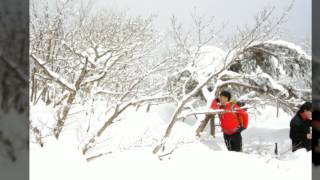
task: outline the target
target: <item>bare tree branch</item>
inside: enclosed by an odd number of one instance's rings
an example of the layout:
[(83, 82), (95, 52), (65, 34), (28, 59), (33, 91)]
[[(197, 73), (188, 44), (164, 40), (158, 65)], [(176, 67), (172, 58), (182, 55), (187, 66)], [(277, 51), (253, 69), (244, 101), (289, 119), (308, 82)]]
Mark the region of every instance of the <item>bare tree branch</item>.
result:
[(71, 85), (65, 80), (60, 77), (55, 73), (49, 70), (49, 68), (45, 66), (46, 63), (36, 57), (32, 54), (31, 55), (32, 59), (46, 72), (46, 74), (52, 78), (52, 80), (56, 81), (58, 83), (62, 86), (66, 88), (70, 91), (72, 92), (76, 91), (76, 87), (72, 85)]

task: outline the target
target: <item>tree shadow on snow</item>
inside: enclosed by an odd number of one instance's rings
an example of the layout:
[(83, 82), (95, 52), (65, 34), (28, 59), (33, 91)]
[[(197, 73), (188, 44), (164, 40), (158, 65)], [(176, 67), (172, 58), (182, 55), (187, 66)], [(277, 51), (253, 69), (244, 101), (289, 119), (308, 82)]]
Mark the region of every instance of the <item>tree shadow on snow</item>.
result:
[[(246, 153), (251, 153), (264, 155), (269, 154), (274, 154), (278, 151), (279, 154), (287, 153), (287, 152), (291, 151), (291, 141), (289, 137), (289, 128), (281, 129), (274, 129), (262, 128), (252, 127), (242, 132), (243, 142), (243, 151)], [(276, 149), (276, 142), (277, 143), (277, 151)]]
[(200, 142), (209, 148), (215, 151), (220, 151), (224, 149), (221, 146), (222, 143), (224, 146), (224, 142), (222, 138), (221, 137), (217, 137), (213, 138), (210, 134), (203, 134), (200, 139)]
[[(243, 153), (264, 155), (271, 154), (275, 154), (275, 143), (277, 143), (277, 149), (279, 154), (291, 152), (291, 141), (289, 137), (289, 128), (281, 129), (274, 129), (262, 128), (252, 127), (242, 132), (243, 142)], [(205, 145), (209, 148), (215, 151), (219, 151), (226, 150), (223, 138), (223, 135), (219, 131), (214, 139), (211, 135), (210, 136), (207, 127), (201, 136), (200, 142)]]

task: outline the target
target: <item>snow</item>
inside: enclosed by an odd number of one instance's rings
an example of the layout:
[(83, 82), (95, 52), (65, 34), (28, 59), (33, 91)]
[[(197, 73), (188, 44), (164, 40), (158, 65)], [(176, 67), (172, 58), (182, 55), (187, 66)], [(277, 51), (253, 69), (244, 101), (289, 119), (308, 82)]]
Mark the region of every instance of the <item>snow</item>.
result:
[(63, 85), (72, 90), (75, 91), (76, 89), (74, 85), (69, 83), (69, 82), (61, 77), (60, 76), (59, 74), (52, 71), (44, 65), (47, 63), (43, 61), (44, 60), (39, 59), (36, 57), (32, 55), (33, 59), (37, 61), (41, 66), (43, 66), (44, 69), (52, 78), (53, 79), (57, 81), (62, 83)]
[[(228, 85), (228, 83), (257, 86), (276, 97), (281, 95), (274, 92), (288, 93), (287, 88), (309, 89), (310, 64), (304, 62), (312, 59), (300, 46), (281, 40), (258, 41), (250, 42), (251, 46), (261, 45), (276, 54), (266, 61), (259, 61), (260, 52), (241, 53), (245, 44), (240, 45), (235, 49), (223, 49), (209, 45), (209, 41), (204, 44), (193, 44), (195, 39), (178, 26), (173, 28), (175, 35), (170, 38), (167, 33), (160, 36), (152, 26), (152, 19), (128, 17), (124, 14), (111, 11), (104, 16), (96, 19), (104, 23), (106, 27), (99, 26), (97, 30), (89, 28), (92, 18), (83, 26), (93, 30), (91, 35), (85, 36), (86, 40), (82, 41), (81, 33), (74, 38), (62, 40), (62, 44), (81, 57), (79, 63), (81, 68), (85, 57), (89, 62), (86, 76), (81, 85), (102, 78), (101, 82), (79, 87), (75, 100), (71, 103), (66, 104), (66, 100), (56, 107), (51, 104), (47, 105), (40, 99), (38, 104), (31, 104), (30, 119), (30, 126), (36, 128), (42, 133), (36, 134), (35, 129), (30, 129), (30, 180), (50, 179), (74, 179), (78, 180), (87, 179), (157, 179), (161, 180), (168, 179), (244, 179), (248, 180), (281, 179), (299, 180), (311, 178), (311, 153), (302, 149), (291, 153), (291, 141), (289, 137), (289, 123), (293, 115), (265, 104), (266, 94), (246, 93), (251, 89), (240, 87), (231, 91), (234, 97), (243, 94), (239, 99), (258, 101), (257, 106), (247, 110), (249, 115), (249, 127), (242, 132), (243, 142), (243, 152), (229, 152), (226, 148), (219, 121), (214, 122), (217, 127), (215, 137), (211, 137), (209, 125), (205, 128), (200, 137), (196, 137), (196, 130), (208, 111), (212, 99), (222, 85)], [(31, 55), (35, 61), (56, 83), (48, 84), (50, 96), (60, 96), (57, 91), (51, 94), (51, 90), (57, 90), (57, 83), (65, 87), (71, 92), (77, 91), (75, 85), (69, 82), (67, 77), (71, 70), (64, 66), (62, 74), (52, 72), (44, 60)], [(135, 107), (138, 102), (145, 102), (156, 95), (168, 93), (181, 102), (158, 105), (153, 98), (152, 107), (142, 103)], [(66, 106), (71, 107), (58, 140), (54, 138), (53, 131), (62, 108)], [(169, 137), (164, 136), (175, 112), (179, 112), (178, 117), (189, 116), (175, 122)], [(4, 168), (8, 163), (0, 163), (0, 179), (13, 179), (9, 177), (3, 177), (2, 171), (17, 171), (18, 167)], [(201, 87), (208, 104), (204, 105), (203, 100), (196, 96), (197, 87)], [(201, 32), (207, 32), (208, 26), (199, 22), (199, 41), (204, 38)], [(165, 144), (165, 148), (160, 149), (156, 155), (151, 152), (159, 144)], [(213, 91), (209, 92), (203, 82), (207, 82), (209, 76)], [(286, 102), (293, 103), (302, 99), (293, 97)], [(79, 40), (73, 48), (67, 45), (74, 40)], [(38, 145), (38, 135), (42, 136), (43, 146)], [(8, 121), (0, 122), (0, 129), (5, 128)], [(123, 84), (115, 85), (114, 76)], [(226, 69), (240, 69), (239, 74)], [(241, 62), (231, 68), (233, 60)], [(75, 66), (74, 58), (66, 57)], [(274, 153), (276, 143), (280, 154)], [(196, 88), (187, 86), (190, 81)], [(182, 112), (176, 110), (183, 104)], [(92, 47), (85, 47), (90, 40)], [(155, 77), (163, 80), (160, 85)], [(145, 87), (160, 87), (148, 89), (145, 93)], [(74, 32), (83, 32), (77, 27)], [(156, 65), (159, 59), (166, 60)], [(123, 91), (124, 96), (119, 96), (119, 91)], [(56, 17), (63, 19), (63, 13)], [(45, 31), (44, 37), (51, 37)], [(80, 71), (73, 74), (80, 77)], [(70, 56), (62, 52), (60, 56)], [(43, 87), (44, 82), (39, 84), (39, 88)], [(3, 150), (0, 145), (0, 158)], [(194, 116), (193, 112), (202, 113)], [(38, 53), (47, 54), (45, 50)], [(105, 43), (102, 39), (110, 39)], [(70, 9), (66, 6), (67, 14)], [(154, 64), (154, 68), (147, 68)], [(218, 72), (217, 77), (212, 77)], [(246, 57), (250, 57), (246, 63)], [(304, 81), (294, 82), (300, 79)]]
[(196, 67), (194, 67), (194, 71), (197, 72), (198, 76), (198, 81), (201, 82), (211, 73), (216, 71), (222, 67), (224, 62), (223, 60), (226, 54), (226, 52), (219, 48), (214, 46), (210, 46), (206, 45), (208, 46), (203, 46), (200, 51), (200, 55), (196, 63)]
[(209, 107), (212, 101), (215, 97), (213, 93), (212, 93), (208, 90), (208, 86), (204, 86), (202, 89), (202, 91), (203, 95), (207, 102), (207, 107)]
[[(108, 178), (121, 179), (213, 179), (240, 179), (244, 176), (246, 180), (257, 179), (311, 179), (311, 153), (302, 149), (291, 153), (291, 141), (289, 137), (289, 123), (292, 116), (280, 109), (278, 118), (276, 114), (277, 108), (267, 105), (249, 109), (249, 127), (243, 133), (243, 153), (230, 152), (226, 149), (220, 127), (216, 129), (216, 138), (211, 138), (208, 124), (200, 138), (195, 136), (195, 131), (205, 115), (189, 116), (183, 121), (176, 122), (169, 138), (165, 139), (166, 145), (165, 151), (159, 153), (160, 156), (152, 154), (152, 150), (159, 144), (170, 122), (172, 115), (175, 111), (176, 105), (172, 104), (153, 105), (150, 111), (146, 113), (147, 105), (140, 107), (138, 111), (134, 107), (130, 107), (111, 124), (96, 141), (97, 145), (84, 156), (81, 152), (84, 145), (108, 119), (112, 112), (107, 110), (108, 104), (102, 100), (94, 99), (81, 105), (77, 104), (72, 106), (64, 129), (58, 141), (52, 137), (50, 127), (54, 126), (56, 109), (41, 102), (31, 108), (30, 117), (34, 126), (39, 128), (45, 133), (43, 148), (31, 140), (30, 165), (30, 176), (32, 180), (45, 179), (95, 179)], [(225, 54), (224, 50), (211, 46), (205, 46), (202, 50), (196, 66), (189, 66), (189, 71), (194, 73), (197, 80), (202, 83), (213, 71), (221, 68)], [(285, 93), (284, 87), (259, 67), (251, 75), (260, 74), (259, 82), (264, 86), (266, 85)], [(206, 107), (194, 109), (198, 112), (207, 111), (215, 91), (209, 92), (205, 86), (202, 90), (208, 103)], [(269, 43), (276, 43), (296, 49), (298, 53), (304, 54), (299, 47), (283, 41), (269, 41)], [(226, 76), (237, 78), (239, 74), (229, 71), (224, 71), (219, 78)], [(255, 93), (250, 93), (241, 97), (240, 99), (250, 99)], [(278, 146), (279, 154), (274, 154), (275, 142)], [(215, 84), (215, 89), (224, 82), (219, 80)], [(279, 63), (277, 58), (271, 59), (277, 67)], [(95, 159), (87, 160), (95, 155), (103, 155)], [(190, 111), (183, 111), (182, 116), (191, 113)], [(279, 69), (283, 75), (284, 69)], [(114, 93), (109, 90), (104, 93)], [(173, 154), (164, 155), (169, 152)], [(215, 125), (219, 125), (218, 120)]]
[(282, 68), (284, 67), (279, 65), (279, 60), (273, 56), (269, 57), (272, 59), (270, 59), (273, 63), (274, 61), (274, 66), (277, 67), (281, 75), (286, 75), (286, 73), (284, 69)]
[[(280, 179), (292, 177), (294, 179), (306, 177), (289, 171), (282, 171), (276, 166), (276, 162), (273, 164), (267, 165), (261, 160), (257, 157), (248, 157), (248, 155), (229, 152), (222, 152), (210, 153), (211, 150), (204, 146), (199, 144), (194, 145), (189, 145), (176, 151), (174, 156), (169, 160), (160, 161), (151, 154), (147, 154), (144, 149), (129, 151), (125, 153), (109, 155), (108, 159), (103, 159), (90, 163), (89, 167), (91, 168), (97, 177), (113, 177), (119, 179), (139, 178), (140, 179), (207, 179), (214, 176), (217, 179), (233, 179), (241, 177), (246, 177), (246, 179)], [(113, 170), (106, 173), (100, 169), (97, 169), (97, 167), (104, 167), (104, 169)], [(306, 154), (303, 152), (297, 152), (297, 154)], [(295, 162), (301, 162), (298, 158)], [(245, 169), (242, 168), (245, 164)], [(107, 161), (110, 163), (103, 163)]]
[[(248, 110), (250, 120), (248, 129), (243, 132), (244, 152), (240, 153), (227, 151), (224, 144), (222, 134), (219, 128), (217, 130), (216, 139), (210, 138), (208, 126), (200, 139), (195, 137), (195, 130), (199, 122), (193, 124), (177, 121), (167, 142), (167, 152), (174, 148), (172, 154), (160, 158), (151, 152), (162, 137), (169, 122), (168, 121), (174, 110), (174, 104), (165, 104), (151, 108), (149, 113), (144, 112), (146, 107), (141, 107), (138, 112), (133, 108), (124, 114), (121, 121), (113, 124), (100, 141), (106, 140), (106, 145), (102, 145), (89, 154), (93, 155), (101, 153), (106, 154), (90, 161), (86, 161), (86, 156), (83, 156), (76, 142), (71, 140), (75, 133), (71, 130), (65, 132), (58, 141), (52, 137), (48, 137), (43, 148), (33, 143), (30, 144), (30, 179), (36, 180), (45, 178), (50, 180), (63, 179), (100, 179), (104, 178), (119, 179), (184, 179), (209, 179), (213, 177), (217, 179), (235, 179), (244, 177), (248, 180), (263, 179), (311, 179), (311, 153), (302, 149), (295, 152), (285, 152), (290, 146), (290, 140), (288, 136), (288, 127), (291, 116), (280, 110), (279, 117), (276, 117), (275, 108), (271, 106), (266, 106), (262, 108)], [(278, 142), (280, 155), (273, 155), (273, 142)], [(42, 108), (47, 108), (40, 104), (41, 107), (33, 106), (31, 111), (38, 111)], [(43, 111), (49, 116), (51, 110)], [(67, 128), (72, 129), (71, 125)], [(34, 118), (36, 114), (32, 113)]]
[[(168, 159), (161, 161), (150, 152), (148, 148), (143, 148), (122, 152), (114, 153), (88, 163), (82, 158), (80, 154), (69, 147), (62, 144), (57, 144), (53, 143), (54, 148), (49, 147), (41, 152), (37, 152), (37, 159), (32, 156), (30, 177), (33, 179), (40, 179), (44, 177), (49, 180), (60, 179), (99, 179), (104, 178), (127, 179), (131, 178), (136, 179), (157, 179), (161, 180), (166, 179), (207, 179), (213, 176), (218, 179), (235, 179), (244, 176), (248, 179), (306, 179), (310, 179), (311, 173), (306, 173), (310, 167), (310, 155), (302, 150), (300, 150), (294, 153), (295, 158), (288, 162), (282, 162), (275, 159), (267, 163), (268, 159), (250, 155), (224, 151), (218, 151), (213, 153), (211, 149), (201, 144), (195, 144), (187, 145), (175, 151), (173, 155)], [(46, 165), (46, 168), (39, 169), (39, 164)]]
[[(192, 115), (205, 114), (211, 113), (214, 114), (220, 113), (226, 111), (222, 109), (211, 110), (213, 109), (202, 108), (198, 108), (198, 109), (199, 110), (186, 113), (183, 113), (179, 116), (177, 117), (187, 117)], [(235, 108), (234, 111), (231, 112), (234, 112), (240, 109), (248, 109), (253, 107), (248, 106), (244, 106), (240, 108)]]
[(265, 73), (261, 73), (260, 75), (259, 73), (260, 77), (264, 77), (269, 80), (271, 88), (273, 89), (277, 89), (281, 92), (285, 92), (285, 91), (284, 87), (279, 84), (274, 80), (273, 79), (271, 76)]
[(287, 47), (287, 48), (295, 50), (296, 52), (302, 56), (303, 56), (307, 57), (305, 58), (311, 60), (311, 56), (306, 53), (302, 48), (302, 47), (290, 42), (282, 40), (269, 40), (264, 43), (266, 43), (282, 46)]
[(90, 176), (90, 174), (87, 174), (86, 169), (87, 164), (85, 159), (77, 149), (73, 147), (67, 142), (61, 142), (56, 140), (52, 137), (50, 139), (50, 143), (46, 144), (43, 148), (33, 147), (31, 145), (30, 152), (31, 150), (30, 157), (30, 179), (42, 179), (44, 178), (49, 180), (60, 179), (88, 179)]
[(33, 106), (30, 103), (30, 107), (31, 105), (32, 107), (32, 111), (30, 111), (30, 119), (32, 123), (31, 125), (41, 129), (41, 130), (48, 127), (52, 127), (53, 126), (55, 121), (54, 116), (53, 116), (55, 111), (52, 107), (46, 106), (45, 107), (45, 103), (43, 101), (39, 101), (37, 106)]
[(218, 79), (220, 79), (224, 76), (230, 77), (231, 78), (235, 78), (241, 76), (240, 74), (232, 71), (224, 70), (223, 72), (219, 74)]

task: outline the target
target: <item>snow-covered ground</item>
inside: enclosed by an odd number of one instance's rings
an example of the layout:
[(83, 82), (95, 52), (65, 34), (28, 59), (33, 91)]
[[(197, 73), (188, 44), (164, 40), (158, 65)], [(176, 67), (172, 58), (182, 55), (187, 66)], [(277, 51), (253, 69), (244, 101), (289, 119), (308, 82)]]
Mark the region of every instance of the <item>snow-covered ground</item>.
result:
[[(101, 145), (85, 157), (81, 153), (82, 140), (79, 135), (81, 130), (75, 120), (82, 122), (81, 118), (88, 118), (83, 114), (79, 113), (68, 120), (66, 128), (58, 141), (51, 136), (46, 137), (42, 149), (38, 144), (30, 143), (30, 180), (51, 179), (74, 179), (78, 180), (85, 179), (161, 179), (238, 179), (254, 180), (259, 179), (288, 179), (292, 180), (311, 179), (311, 153), (304, 150), (299, 150), (294, 153), (290, 152), (289, 123), (291, 116), (282, 111), (278, 112), (280, 117), (276, 117), (276, 109), (268, 106), (257, 110), (250, 110), (249, 114), (250, 118), (249, 128), (243, 132), (244, 153), (230, 152), (226, 150), (219, 126), (214, 140), (209, 134), (209, 126), (205, 130), (200, 139), (195, 137), (195, 130), (203, 117), (199, 116), (199, 120), (191, 118), (187, 119), (183, 122), (177, 122), (173, 129), (167, 151), (175, 150), (171, 154), (160, 158), (152, 153), (153, 149), (163, 135), (168, 124), (168, 120), (174, 109), (173, 105), (167, 104), (151, 108), (149, 113), (145, 113), (145, 107), (140, 108), (138, 112), (132, 109), (123, 115), (120, 121), (115, 123), (108, 129), (100, 140)], [(40, 104), (31, 108), (31, 118), (41, 120), (44, 125), (53, 115), (49, 108)], [(87, 157), (95, 155), (101, 153), (105, 155), (87, 162)], [(274, 143), (278, 143), (279, 155), (274, 154)]]

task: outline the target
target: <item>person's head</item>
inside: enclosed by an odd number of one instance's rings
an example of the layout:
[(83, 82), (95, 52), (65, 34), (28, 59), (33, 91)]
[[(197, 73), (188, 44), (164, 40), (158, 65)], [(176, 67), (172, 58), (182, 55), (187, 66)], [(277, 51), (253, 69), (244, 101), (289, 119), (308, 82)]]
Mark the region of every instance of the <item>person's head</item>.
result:
[(312, 118), (312, 103), (310, 102), (305, 102), (300, 108), (298, 111), (298, 114), (305, 120), (311, 120)]
[(227, 91), (222, 91), (219, 96), (221, 96), (219, 98), (221, 103), (223, 104), (229, 101), (230, 101), (231, 97), (231, 93)]

